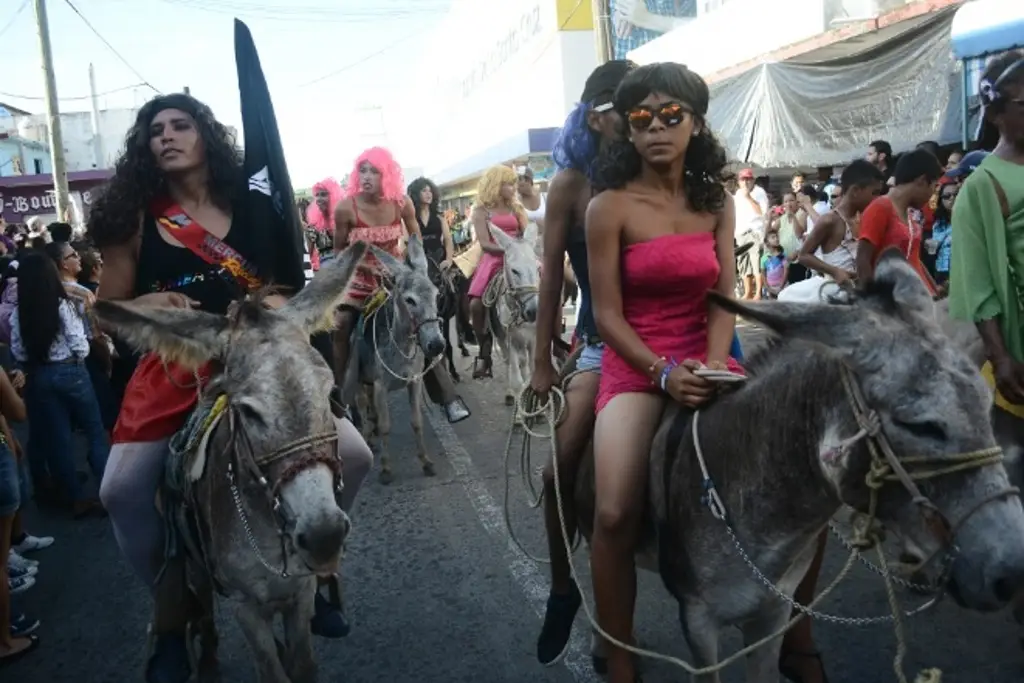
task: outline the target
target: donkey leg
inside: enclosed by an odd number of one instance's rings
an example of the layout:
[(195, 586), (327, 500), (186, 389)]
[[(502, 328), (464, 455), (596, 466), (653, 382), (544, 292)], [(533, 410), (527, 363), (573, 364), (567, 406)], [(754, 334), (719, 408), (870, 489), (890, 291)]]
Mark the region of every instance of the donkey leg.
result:
[(510, 338), (505, 351), (507, 358), (507, 378), (508, 386), (505, 397), (505, 402), (508, 407), (514, 405), (520, 391), (522, 380), (520, 372), (519, 350)]
[[(694, 659), (693, 663), (695, 667), (701, 668), (718, 664), (719, 635), (718, 630), (707, 611), (707, 607), (700, 603), (695, 602), (690, 604), (680, 604), (680, 622), (686, 639)], [(692, 680), (696, 683), (722, 683), (718, 672), (702, 676), (694, 676)], [(775, 678), (764, 678), (757, 682), (763, 681), (778, 680), (777, 673)], [(775, 651), (775, 661), (778, 656), (778, 647)]]
[(407, 384), (410, 406), (411, 425), (417, 444), (417, 456), (420, 461), (423, 473), (427, 476), (435, 476), (436, 472), (434, 464), (427, 453), (423, 430), (423, 401), (422, 380), (417, 380)]
[(196, 634), (199, 641), (200, 654), (197, 665), (197, 683), (215, 683), (221, 679), (220, 675), (217, 651), (219, 640), (215, 620), (215, 599), (211, 582), (203, 580), (196, 590), (196, 598), (200, 608), (200, 615), (195, 624)]
[(250, 601), (242, 601), (237, 604), (236, 617), (250, 648), (256, 670), (256, 683), (290, 683), (279, 656), (273, 629), (273, 613), (270, 608)]
[[(451, 340), (451, 328), (452, 318), (450, 317), (443, 321), (443, 328), (445, 336), (445, 356), (450, 377), (454, 383), (459, 383), (461, 378), (454, 363), (453, 355), (453, 348)], [(460, 337), (459, 339), (460, 346), (462, 343)], [(468, 354), (468, 350), (465, 352)]]
[(300, 591), (295, 602), (283, 612), (283, 624), (285, 640), (285, 651), (284, 666), (292, 683), (316, 683), (318, 671), (313, 653), (312, 638), (310, 623), (315, 611), (314, 602), (315, 593), (311, 591)]
[(373, 385), (373, 406), (380, 453), (381, 470), (378, 481), (386, 485), (392, 483), (394, 478), (392, 470), (388, 443), (391, 425), (388, 403), (388, 390), (382, 382), (376, 381)]
[[(756, 617), (744, 623), (741, 628), (745, 646), (749, 646), (782, 629), (787, 623), (790, 617), (790, 610), (787, 605), (781, 603), (777, 604), (773, 603), (763, 608)], [(780, 636), (747, 655), (745, 659), (747, 683), (758, 683), (762, 681), (779, 680), (778, 668), (783, 638)]]

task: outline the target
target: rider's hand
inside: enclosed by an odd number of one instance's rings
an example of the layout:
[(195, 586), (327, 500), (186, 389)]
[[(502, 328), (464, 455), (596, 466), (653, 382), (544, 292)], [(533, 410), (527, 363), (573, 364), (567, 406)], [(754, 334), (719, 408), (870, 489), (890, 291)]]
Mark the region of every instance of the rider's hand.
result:
[(1009, 356), (1006, 356), (993, 362), (993, 372), (998, 390), (1009, 402), (1024, 406), (1024, 365)]
[(685, 360), (670, 371), (665, 384), (665, 389), (673, 399), (688, 407), (697, 408), (711, 398), (714, 388), (711, 382), (694, 374), (693, 370), (703, 367), (701, 363), (695, 360)]
[(25, 385), (25, 374), (19, 370), (14, 370), (9, 373), (9, 378), (14, 389), (20, 394)]
[(199, 302), (177, 292), (157, 292), (143, 295), (134, 299), (132, 303), (140, 306), (147, 307), (194, 308), (200, 306)]
[(839, 269), (833, 275), (833, 279), (837, 285), (841, 285), (847, 282), (853, 283), (855, 276), (851, 273), (845, 270)]
[(534, 370), (530, 382), (532, 390), (540, 397), (545, 397), (550, 391), (557, 381), (557, 373), (549, 356), (545, 354), (538, 354), (536, 361), (535, 359)]

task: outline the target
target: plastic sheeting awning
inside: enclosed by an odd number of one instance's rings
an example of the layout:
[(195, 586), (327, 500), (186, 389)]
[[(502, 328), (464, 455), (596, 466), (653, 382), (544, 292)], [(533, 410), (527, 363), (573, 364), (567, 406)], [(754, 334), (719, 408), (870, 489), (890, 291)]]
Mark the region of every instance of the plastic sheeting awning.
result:
[(806, 167), (810, 165), (841, 165), (863, 155), (870, 141), (884, 138), (896, 149), (908, 149), (927, 139), (949, 144), (960, 139), (962, 82), (950, 48), (950, 27), (953, 11), (936, 13), (935, 19), (855, 57), (814, 64), (768, 63), (712, 86), (708, 120), (732, 158), (764, 168)]
[(1009, 0), (974, 0), (958, 8), (953, 19), (951, 29), (951, 40), (954, 53), (957, 59), (968, 59), (1001, 52), (1024, 46), (1024, 2)]

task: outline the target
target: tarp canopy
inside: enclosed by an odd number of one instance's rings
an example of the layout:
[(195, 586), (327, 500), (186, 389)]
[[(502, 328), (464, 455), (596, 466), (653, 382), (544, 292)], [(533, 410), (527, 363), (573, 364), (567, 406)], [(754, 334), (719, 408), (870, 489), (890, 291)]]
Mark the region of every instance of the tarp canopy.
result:
[(934, 19), (869, 50), (847, 58), (811, 64), (768, 63), (712, 86), (708, 120), (732, 158), (767, 169), (816, 165), (841, 165), (863, 155), (871, 140), (886, 139), (897, 150), (908, 149), (927, 139), (946, 144), (960, 140), (962, 83), (950, 46), (950, 27), (953, 11), (937, 12)]
[(1024, 47), (1024, 3), (1007, 0), (976, 0), (965, 4), (957, 9), (951, 28), (951, 38), (954, 55), (958, 59), (968, 59), (1006, 51), (1015, 48)]

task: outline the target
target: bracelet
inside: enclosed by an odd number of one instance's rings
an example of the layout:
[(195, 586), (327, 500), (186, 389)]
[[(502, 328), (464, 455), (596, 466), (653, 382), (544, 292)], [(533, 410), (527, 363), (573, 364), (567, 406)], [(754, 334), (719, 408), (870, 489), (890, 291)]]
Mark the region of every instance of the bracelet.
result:
[(659, 383), (661, 390), (667, 392), (666, 384), (671, 371), (679, 365), (673, 358), (672, 360), (667, 361), (660, 374)]
[(664, 357), (660, 357), (653, 362), (652, 362), (647, 371), (648, 376), (652, 378), (652, 384), (657, 384), (655, 377), (657, 377), (657, 367), (659, 363), (666, 363), (669, 361)]

